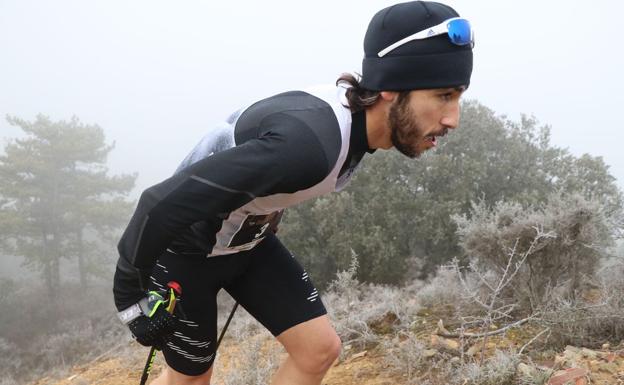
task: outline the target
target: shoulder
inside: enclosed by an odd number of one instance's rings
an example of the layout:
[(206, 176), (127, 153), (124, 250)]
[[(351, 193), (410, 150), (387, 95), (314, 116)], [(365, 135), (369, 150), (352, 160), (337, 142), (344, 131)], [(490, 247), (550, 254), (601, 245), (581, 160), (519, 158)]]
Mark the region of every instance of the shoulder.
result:
[(313, 92), (305, 91), (291, 91), (283, 93), (261, 100), (247, 108), (236, 121), (234, 130), (236, 145), (242, 144), (248, 140), (258, 138), (268, 134), (279, 135), (291, 146), (300, 146), (309, 149), (317, 147), (329, 164), (334, 165), (338, 158), (342, 142), (340, 117), (336, 113), (336, 108), (330, 97), (324, 97)]

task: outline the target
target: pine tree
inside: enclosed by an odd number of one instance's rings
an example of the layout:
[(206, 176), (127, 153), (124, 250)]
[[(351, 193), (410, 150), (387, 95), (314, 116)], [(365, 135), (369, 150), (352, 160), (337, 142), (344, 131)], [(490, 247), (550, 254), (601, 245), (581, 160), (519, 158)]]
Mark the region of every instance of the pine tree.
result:
[(115, 232), (127, 220), (132, 204), (125, 199), (134, 185), (136, 175), (109, 176), (106, 164), (107, 156), (115, 146), (106, 144), (103, 130), (97, 125), (83, 124), (75, 117), (68, 121), (52, 121), (46, 116), (38, 115), (35, 121), (31, 122), (14, 117), (6, 117), (9, 124), (20, 127), (26, 135), (22, 138), (9, 140), (0, 159), (0, 231), (3, 235), (4, 243), (12, 254), (24, 257), (26, 266), (40, 272), (51, 299), (61, 286), (61, 273), (60, 266), (62, 258), (76, 258), (81, 285), (86, 288), (89, 274), (97, 274), (97, 269), (90, 268), (90, 262), (101, 253), (102, 241), (111, 238)]

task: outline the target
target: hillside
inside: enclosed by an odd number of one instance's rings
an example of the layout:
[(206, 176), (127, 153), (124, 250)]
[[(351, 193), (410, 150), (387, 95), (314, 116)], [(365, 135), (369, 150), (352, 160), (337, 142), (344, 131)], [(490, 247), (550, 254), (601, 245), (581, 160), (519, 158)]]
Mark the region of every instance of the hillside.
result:
[[(428, 340), (419, 341), (427, 348), (423, 351), (424, 361), (413, 367), (411, 373), (401, 373), (390, 357), (400, 358), (398, 351), (405, 342), (385, 336), (377, 346), (367, 350), (354, 349), (347, 345), (341, 359), (334, 364), (323, 384), (328, 385), (350, 385), (439, 384), (450, 383), (450, 379), (444, 377), (442, 361), (459, 361), (458, 340), (446, 339), (430, 335)], [(542, 384), (555, 385), (609, 385), (624, 384), (624, 346), (613, 348), (605, 344), (602, 349), (596, 350), (568, 346), (565, 350), (549, 357), (543, 356), (541, 363), (532, 365), (518, 363), (515, 368), (520, 378), (524, 376), (527, 380), (524, 384), (538, 384), (527, 379), (542, 377)], [(134, 385), (138, 384), (148, 349), (129, 342), (108, 352), (89, 364), (73, 367), (71, 372), (59, 378), (44, 378), (28, 385)], [(249, 354), (240, 358), (240, 350), (234, 338), (227, 338), (215, 366), (214, 384), (261, 384), (275, 364), (269, 363), (268, 367), (246, 365)], [(253, 337), (260, 346), (256, 353), (283, 356), (276, 344), (263, 333)], [(493, 357), (494, 348), (504, 349), (520, 342), (512, 339), (523, 334), (521, 330), (507, 338), (496, 339), (486, 347), (487, 355)], [(163, 366), (163, 360), (159, 354), (152, 376), (156, 376)], [(531, 371), (543, 371), (539, 377)], [(507, 382), (511, 384), (523, 382)]]

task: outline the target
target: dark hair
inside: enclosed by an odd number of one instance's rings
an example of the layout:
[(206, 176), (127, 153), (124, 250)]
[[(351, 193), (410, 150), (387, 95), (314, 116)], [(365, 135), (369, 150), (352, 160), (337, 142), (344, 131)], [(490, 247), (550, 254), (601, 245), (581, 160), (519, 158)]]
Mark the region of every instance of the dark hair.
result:
[[(344, 73), (336, 80), (336, 85), (346, 84), (348, 86), (345, 95), (349, 104), (344, 106), (350, 108), (351, 112), (353, 113), (364, 110), (368, 107), (374, 105), (380, 97), (381, 91), (374, 91), (364, 88), (360, 85), (361, 75), (357, 74), (357, 77), (349, 73)], [(408, 97), (411, 91), (407, 90), (405, 91), (397, 91), (399, 95), (399, 102), (407, 97)]]
[(349, 73), (344, 73), (336, 80), (336, 85), (338, 86), (342, 84), (347, 85), (346, 96), (348, 103), (348, 107), (353, 112), (357, 112), (366, 109), (366, 107), (373, 105), (379, 99), (380, 93), (379, 91), (372, 91), (361, 87), (360, 82), (361, 76), (357, 73), (357, 77)]

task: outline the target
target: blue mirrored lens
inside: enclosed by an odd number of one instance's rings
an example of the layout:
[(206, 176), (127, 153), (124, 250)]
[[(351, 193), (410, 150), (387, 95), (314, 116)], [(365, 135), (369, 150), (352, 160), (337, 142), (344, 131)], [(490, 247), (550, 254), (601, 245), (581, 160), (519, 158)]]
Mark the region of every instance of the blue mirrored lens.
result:
[(451, 42), (457, 45), (463, 45), (472, 44), (472, 36), (470, 23), (464, 19), (456, 19), (450, 21), (447, 26), (448, 30), (448, 34)]

